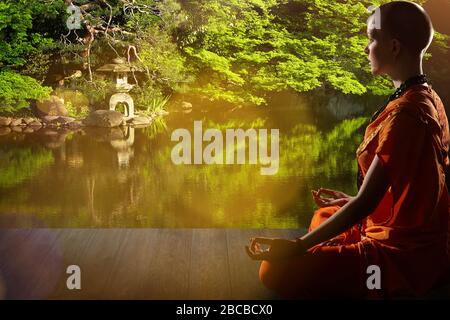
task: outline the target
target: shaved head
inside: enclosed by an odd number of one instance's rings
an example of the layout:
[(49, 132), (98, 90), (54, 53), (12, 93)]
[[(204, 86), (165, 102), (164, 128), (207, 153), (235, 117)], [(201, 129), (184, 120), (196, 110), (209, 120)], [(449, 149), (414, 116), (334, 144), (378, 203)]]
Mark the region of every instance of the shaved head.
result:
[[(374, 27), (369, 31), (376, 37), (378, 33), (392, 39), (396, 39), (413, 54), (419, 54), (427, 50), (431, 43), (434, 32), (431, 20), (428, 15), (422, 7), (414, 3), (406, 1), (394, 1), (380, 6), (379, 11), (381, 19), (380, 23), (381, 29), (377, 31)], [(369, 25), (373, 24), (376, 13), (369, 18)]]

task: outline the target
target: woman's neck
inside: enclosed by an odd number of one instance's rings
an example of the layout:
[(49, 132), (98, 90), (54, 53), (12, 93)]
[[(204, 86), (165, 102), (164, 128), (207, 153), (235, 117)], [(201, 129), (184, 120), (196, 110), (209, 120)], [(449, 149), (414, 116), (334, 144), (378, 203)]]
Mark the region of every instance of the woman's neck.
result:
[(391, 78), (395, 87), (395, 88), (399, 88), (403, 82), (404, 83), (407, 80), (413, 77), (418, 75), (423, 74), (422, 61), (421, 57), (420, 59), (415, 59), (415, 61), (411, 61), (411, 63), (404, 64), (403, 66), (399, 66), (398, 70), (396, 70), (396, 72), (391, 75)]

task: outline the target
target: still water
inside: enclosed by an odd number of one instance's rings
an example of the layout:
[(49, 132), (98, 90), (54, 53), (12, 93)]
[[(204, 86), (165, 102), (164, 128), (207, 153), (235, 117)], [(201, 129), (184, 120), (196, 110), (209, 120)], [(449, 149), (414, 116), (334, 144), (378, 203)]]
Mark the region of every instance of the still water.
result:
[[(37, 226), (44, 227), (115, 228), (130, 227), (181, 228), (289, 228), (306, 227), (315, 207), (310, 190), (325, 186), (351, 194), (355, 193), (355, 151), (361, 140), (367, 117), (377, 105), (366, 99), (352, 99), (342, 96), (315, 102), (311, 98), (280, 99), (267, 107), (243, 108), (232, 111), (219, 106), (195, 104), (191, 113), (174, 105), (170, 106), (170, 114), (146, 128), (121, 128), (107, 129), (83, 128), (77, 131), (68, 131), (45, 128), (33, 133), (2, 132), (0, 139), (0, 217), (8, 217), (8, 226), (24, 227)], [(279, 129), (279, 169), (276, 175), (261, 175), (260, 165), (175, 165), (171, 159), (171, 152), (176, 143), (171, 141), (171, 133), (178, 128), (187, 128), (192, 134), (194, 120), (202, 121), (204, 129), (215, 128), (223, 131), (227, 128)]]

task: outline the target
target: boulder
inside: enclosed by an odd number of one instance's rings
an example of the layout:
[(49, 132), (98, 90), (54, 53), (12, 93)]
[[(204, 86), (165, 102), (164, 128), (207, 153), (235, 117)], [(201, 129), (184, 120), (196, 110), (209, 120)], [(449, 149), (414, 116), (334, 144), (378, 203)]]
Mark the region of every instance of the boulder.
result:
[(9, 126), (12, 120), (10, 117), (0, 117), (0, 127), (5, 126)]
[(149, 125), (152, 121), (152, 119), (148, 117), (142, 116), (136, 116), (138, 117), (131, 118), (128, 122), (129, 124), (134, 125), (140, 125), (138, 126), (145, 125)]
[(104, 127), (108, 128), (120, 126), (123, 120), (123, 116), (120, 112), (109, 110), (98, 110), (91, 113), (87, 118), (83, 120), (83, 123), (88, 126), (100, 127)]
[(11, 123), (10, 124), (11, 127), (16, 127), (22, 125), (22, 119), (20, 118), (16, 119), (12, 119)]
[(55, 119), (51, 120), (50, 123), (51, 124), (63, 125), (63, 126), (75, 121), (75, 119), (74, 118), (61, 116)]
[(28, 118), (23, 118), (22, 122), (26, 124), (27, 125), (28, 125), (33, 122), (37, 120), (31, 117), (26, 117)]
[(59, 116), (44, 116), (43, 118), (42, 116), (42, 121), (47, 124), (53, 123), (53, 122), (59, 118)]
[(40, 126), (38, 127), (42, 126), (42, 124), (39, 120), (35, 120), (32, 122), (28, 123), (28, 126), (35, 127)]
[(64, 104), (64, 100), (56, 96), (51, 96), (50, 98), (37, 103), (36, 106), (38, 112), (43, 116), (67, 116), (68, 112)]
[(37, 130), (42, 127), (42, 125), (40, 121), (36, 120), (28, 124), (28, 127), (30, 127), (34, 129), (35, 130)]
[(70, 129), (77, 129), (83, 127), (83, 123), (81, 121), (75, 120), (76, 121), (72, 121), (68, 123), (67, 124), (66, 126)]

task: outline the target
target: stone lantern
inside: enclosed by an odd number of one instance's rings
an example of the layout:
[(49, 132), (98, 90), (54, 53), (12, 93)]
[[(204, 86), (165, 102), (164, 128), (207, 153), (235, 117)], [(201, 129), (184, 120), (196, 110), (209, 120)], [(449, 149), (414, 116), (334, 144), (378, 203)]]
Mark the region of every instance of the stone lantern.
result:
[(109, 106), (109, 110), (115, 110), (118, 103), (123, 103), (126, 105), (125, 112), (125, 117), (130, 118), (134, 118), (134, 102), (132, 98), (128, 93), (134, 86), (128, 83), (128, 74), (132, 72), (141, 72), (138, 68), (127, 63), (125, 59), (121, 58), (117, 58), (113, 60), (113, 63), (104, 65), (96, 70), (98, 72), (110, 73), (114, 75), (116, 83), (116, 89), (117, 93), (113, 94), (110, 99)]

